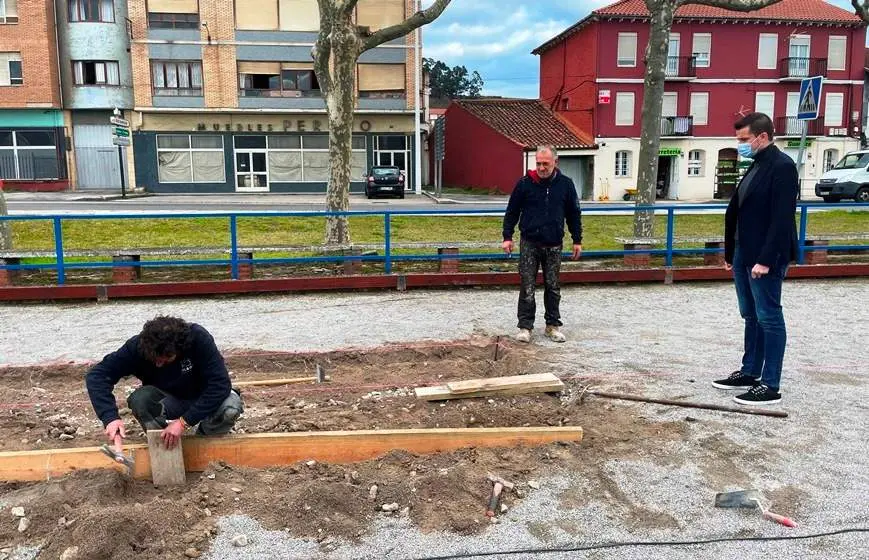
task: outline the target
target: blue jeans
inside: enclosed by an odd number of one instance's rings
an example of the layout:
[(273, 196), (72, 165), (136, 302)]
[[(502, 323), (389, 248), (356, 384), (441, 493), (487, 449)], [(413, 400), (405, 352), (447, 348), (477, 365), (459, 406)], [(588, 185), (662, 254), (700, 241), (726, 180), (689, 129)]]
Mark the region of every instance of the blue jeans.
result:
[(733, 261), (733, 272), (740, 313), (745, 322), (744, 335), (744, 351), (741, 372), (745, 375), (759, 379), (762, 384), (777, 392), (779, 390), (783, 358), (787, 340), (785, 323), (781, 303), (782, 284), (789, 266), (785, 263), (771, 267), (768, 274), (756, 279), (751, 277), (751, 270), (755, 263), (744, 262), (737, 246)]

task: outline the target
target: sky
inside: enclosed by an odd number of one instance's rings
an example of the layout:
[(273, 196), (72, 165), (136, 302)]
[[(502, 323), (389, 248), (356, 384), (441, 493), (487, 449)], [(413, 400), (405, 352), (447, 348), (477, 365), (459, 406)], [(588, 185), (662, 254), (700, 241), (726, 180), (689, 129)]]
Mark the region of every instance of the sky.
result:
[[(477, 70), (485, 82), (484, 95), (533, 98), (538, 97), (538, 57), (530, 54), (533, 49), (585, 17), (593, 10), (613, 3), (617, 0), (453, 0), (440, 17), (423, 29), (423, 56), (441, 60), (450, 66), (463, 65), (470, 71)], [(827, 0), (832, 3), (853, 12), (850, 0)], [(422, 0), (424, 9), (432, 4), (433, 0)]]

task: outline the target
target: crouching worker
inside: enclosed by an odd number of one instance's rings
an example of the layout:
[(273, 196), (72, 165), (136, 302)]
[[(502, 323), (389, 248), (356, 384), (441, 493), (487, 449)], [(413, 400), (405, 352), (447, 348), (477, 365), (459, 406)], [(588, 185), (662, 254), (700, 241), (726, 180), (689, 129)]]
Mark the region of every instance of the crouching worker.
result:
[(185, 430), (195, 426), (197, 435), (216, 435), (229, 433), (243, 409), (243, 402), (238, 392), (232, 389), (228, 371), (210, 333), (200, 325), (186, 322), (180, 318), (160, 316), (147, 322), (139, 334), (131, 338), (118, 350), (109, 354), (89, 371), (86, 377), (86, 385), (94, 410), (104, 426), (109, 442), (117, 446), (126, 435), (113, 392), (114, 387), (123, 377), (134, 376), (143, 382), (127, 399), (128, 406), (144, 430), (162, 430), (162, 438), (167, 448), (174, 448)]

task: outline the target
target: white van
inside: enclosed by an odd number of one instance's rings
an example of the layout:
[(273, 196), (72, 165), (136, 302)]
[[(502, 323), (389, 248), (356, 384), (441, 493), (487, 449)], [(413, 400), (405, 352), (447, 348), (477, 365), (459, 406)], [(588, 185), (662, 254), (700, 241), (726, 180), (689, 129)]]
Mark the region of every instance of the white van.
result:
[(846, 198), (852, 198), (858, 202), (869, 202), (869, 150), (863, 150), (848, 153), (831, 169), (822, 175), (815, 187), (815, 193), (826, 202), (836, 202)]

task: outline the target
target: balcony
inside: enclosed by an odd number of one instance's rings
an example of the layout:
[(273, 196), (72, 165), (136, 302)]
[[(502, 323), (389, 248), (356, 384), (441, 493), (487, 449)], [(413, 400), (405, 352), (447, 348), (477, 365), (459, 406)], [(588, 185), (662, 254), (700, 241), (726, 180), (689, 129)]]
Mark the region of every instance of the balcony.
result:
[(688, 80), (696, 78), (696, 57), (692, 56), (668, 56), (665, 68), (665, 78), (669, 80)]
[(779, 75), (781, 79), (800, 80), (804, 78), (816, 76), (826, 76), (827, 72), (827, 59), (815, 58), (790, 57), (781, 59), (779, 65)]
[(693, 136), (693, 116), (670, 116), (661, 118), (661, 137), (684, 137)]
[(323, 96), (319, 89), (305, 90), (292, 90), (270, 89), (263, 89), (243, 88), (239, 90), (239, 97), (261, 97), (306, 98), (319, 98)]
[(824, 116), (820, 115), (816, 120), (800, 120), (796, 117), (780, 117), (775, 120), (775, 131), (778, 136), (783, 137), (794, 136), (801, 137), (805, 127), (807, 136), (824, 136)]

